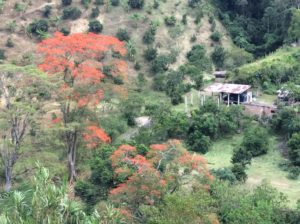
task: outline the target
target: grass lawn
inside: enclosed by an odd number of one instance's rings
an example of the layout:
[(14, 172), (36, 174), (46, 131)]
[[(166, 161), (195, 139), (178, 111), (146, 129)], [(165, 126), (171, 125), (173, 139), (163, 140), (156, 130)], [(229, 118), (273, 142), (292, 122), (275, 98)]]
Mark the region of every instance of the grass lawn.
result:
[[(248, 177), (246, 185), (251, 188), (261, 184), (262, 181), (266, 181), (283, 193), (287, 196), (290, 202), (290, 206), (295, 207), (298, 199), (300, 199), (300, 178), (297, 180), (291, 180), (287, 178), (288, 173), (281, 170), (277, 165), (284, 159), (281, 155), (278, 149), (278, 141), (276, 137), (272, 137), (270, 143), (270, 150), (267, 155), (261, 156), (253, 159), (252, 162), (247, 171)], [(231, 166), (231, 162), (230, 162), (233, 150), (240, 143), (242, 139), (242, 135), (236, 135), (232, 137), (220, 140), (214, 143), (211, 150), (205, 155), (209, 166), (209, 168), (219, 168)]]
[(257, 102), (259, 103), (268, 104), (274, 104), (275, 100), (276, 102), (277, 97), (278, 96), (274, 95), (263, 94), (257, 98)]
[(296, 180), (291, 180), (287, 178), (288, 173), (281, 170), (278, 166), (279, 163), (285, 159), (281, 156), (277, 146), (278, 142), (275, 138), (273, 138), (271, 144), (270, 150), (267, 155), (266, 155), (252, 159), (252, 163), (248, 171), (248, 177), (247, 184), (250, 186), (255, 186), (265, 180), (271, 184), (272, 186), (276, 188), (281, 192), (288, 196), (289, 201), (291, 206), (295, 207), (298, 199), (300, 199), (300, 177)]
[(242, 138), (242, 135), (235, 135), (235, 136), (228, 138), (223, 139), (218, 141), (214, 143), (210, 151), (206, 154), (205, 153), (205, 157), (208, 163), (210, 169), (215, 168), (220, 168), (227, 167), (231, 165), (231, 158), (234, 148), (238, 146), (241, 142)]

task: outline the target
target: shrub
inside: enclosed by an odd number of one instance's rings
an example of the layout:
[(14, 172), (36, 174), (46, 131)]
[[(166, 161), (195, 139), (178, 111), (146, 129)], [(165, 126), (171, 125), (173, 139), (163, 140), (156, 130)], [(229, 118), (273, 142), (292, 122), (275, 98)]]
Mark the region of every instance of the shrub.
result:
[(70, 29), (66, 28), (67, 27), (62, 27), (60, 30), (60, 32), (64, 34), (64, 36), (66, 36), (70, 34)]
[(212, 169), (211, 172), (214, 176), (220, 180), (227, 181), (231, 183), (232, 184), (236, 182), (237, 180), (235, 175), (232, 171), (231, 169), (227, 168), (221, 168), (217, 169)]
[(186, 25), (187, 23), (187, 14), (184, 14), (181, 21), (182, 23), (182, 24)]
[(103, 25), (97, 20), (93, 20), (89, 22), (89, 32), (97, 33), (101, 33), (103, 29)]
[(118, 30), (116, 36), (120, 41), (129, 41), (130, 37), (126, 29), (121, 28), (119, 29)]
[(144, 0), (128, 0), (128, 5), (133, 9), (142, 9), (144, 6)]
[(150, 26), (152, 27), (147, 31), (145, 33), (143, 37), (143, 42), (146, 44), (150, 44), (154, 43), (155, 39), (156, 32), (156, 28), (154, 26)]
[(119, 0), (111, 0), (111, 5), (114, 6), (118, 6), (120, 2)]
[(121, 108), (121, 112), (122, 112), (124, 117), (127, 121), (127, 124), (130, 126), (134, 126), (135, 124), (135, 120), (133, 119), (137, 117), (141, 114), (141, 110), (144, 104), (144, 100), (138, 95), (131, 95), (126, 101), (122, 102)]
[(9, 37), (6, 42), (6, 46), (10, 48), (14, 47), (14, 44), (11, 38)]
[(221, 39), (221, 33), (217, 31), (216, 31), (212, 33), (210, 37), (214, 42), (219, 42)]
[(147, 81), (144, 74), (142, 73), (138, 73), (136, 85), (137, 85), (137, 90), (140, 91), (141, 91), (146, 84)]
[(87, 9), (89, 7), (90, 1), (91, 0), (81, 0), (81, 4)]
[(166, 78), (164, 74), (160, 73), (161, 74), (157, 74), (153, 79), (153, 81), (152, 86), (153, 90), (158, 91), (164, 91), (166, 87)]
[(252, 154), (252, 156), (256, 157), (261, 155), (266, 154), (269, 148), (269, 139), (267, 131), (263, 128), (258, 126), (253, 128), (248, 128), (245, 132), (245, 134), (242, 143), (242, 147), (243, 147)]
[(76, 184), (74, 188), (75, 192), (75, 196), (76, 196), (80, 197), (83, 201), (91, 205), (95, 205), (97, 201), (97, 190), (99, 189), (96, 189), (95, 185), (88, 181), (84, 181), (80, 180), (81, 181), (76, 182)]
[(215, 50), (212, 52), (211, 58), (213, 62), (217, 68), (218, 69), (223, 68), (225, 59), (225, 51), (223, 47), (221, 46), (217, 46), (213, 49)]
[(72, 0), (62, 0), (62, 4), (63, 6), (67, 6), (72, 4)]
[(17, 3), (19, 2), (15, 3), (14, 8), (17, 12), (22, 12), (26, 10), (26, 5), (22, 3)]
[(81, 14), (82, 14), (80, 10), (81, 9), (79, 9), (76, 7), (67, 7), (69, 8), (65, 8), (63, 11), (63, 15), (62, 18), (66, 20), (66, 19), (70, 19), (75, 20), (79, 18), (80, 18)]
[(300, 166), (300, 133), (294, 133), (288, 142), (288, 148), (289, 158), (293, 164), (293, 165), (298, 166)]
[(43, 16), (47, 18), (50, 16), (52, 10), (52, 6), (48, 5), (46, 5), (43, 12)]
[(4, 49), (0, 49), (0, 60), (5, 60), (6, 58), (5, 54), (5, 50)]
[(150, 47), (148, 48), (144, 51), (144, 58), (148, 61), (153, 61), (157, 56), (157, 49), (155, 48)]
[(175, 26), (176, 22), (176, 20), (175, 16), (171, 15), (173, 16), (168, 16), (164, 18), (165, 24), (168, 26)]
[(95, 4), (98, 5), (103, 5), (104, 4), (104, 0), (95, 0)]
[(193, 131), (189, 130), (187, 140), (187, 144), (188, 142), (189, 147), (192, 151), (199, 152), (204, 154), (208, 152), (210, 147), (212, 143), (210, 137), (202, 134), (201, 132), (197, 131)]
[(195, 83), (194, 88), (199, 89), (203, 86), (203, 75), (201, 71), (195, 66), (191, 65), (184, 65), (180, 67), (181, 70), (192, 79)]
[(246, 169), (247, 168), (243, 165), (239, 163), (235, 163), (231, 169), (232, 172), (235, 176), (238, 181), (240, 181), (245, 182), (247, 178)]
[(202, 71), (204, 71), (211, 70), (211, 62), (207, 57), (206, 55), (206, 51), (203, 45), (194, 45), (191, 50), (187, 54), (187, 58), (190, 64), (194, 65)]
[(28, 27), (28, 31), (33, 34), (38, 35), (40, 31), (45, 32), (49, 31), (48, 30), (49, 24), (48, 26), (48, 21), (43, 19), (35, 21), (31, 23), (30, 23)]
[(123, 85), (124, 83), (124, 79), (123, 81), (122, 77), (116, 76), (117, 77), (113, 77), (113, 80), (114, 84), (119, 85)]
[(298, 179), (298, 178), (300, 174), (300, 167), (294, 166), (290, 168), (289, 171), (288, 178), (294, 180)]
[(184, 83), (183, 84), (184, 78), (184, 74), (181, 70), (177, 71), (171, 70), (171, 71), (167, 73), (166, 83), (166, 87), (167, 87), (165, 91), (167, 95), (171, 98), (171, 103), (174, 105), (176, 105), (184, 101), (182, 96), (185, 92), (186, 91), (186, 87)]
[(160, 73), (164, 72), (168, 70), (168, 67), (170, 63), (170, 60), (168, 56), (166, 55), (160, 55), (158, 56), (153, 60), (151, 64), (151, 68), (152, 72), (156, 73)]
[(200, 4), (201, 2), (201, 0), (188, 0), (188, 6), (193, 8)]
[(159, 2), (156, 0), (154, 0), (153, 7), (154, 9), (158, 9), (159, 7)]
[(197, 38), (197, 37), (194, 33), (190, 39), (190, 41), (191, 43), (196, 42)]
[(245, 166), (250, 164), (251, 163), (252, 155), (249, 151), (244, 148), (243, 149), (242, 147), (238, 149), (233, 152), (233, 157), (232, 155), (231, 161), (233, 164), (238, 163), (239, 163)]
[(141, 64), (138, 62), (136, 62), (134, 66), (134, 68), (137, 72), (138, 71), (141, 69)]
[(90, 15), (90, 18), (95, 18), (99, 16), (100, 12), (99, 7), (94, 7), (94, 9), (93, 7)]

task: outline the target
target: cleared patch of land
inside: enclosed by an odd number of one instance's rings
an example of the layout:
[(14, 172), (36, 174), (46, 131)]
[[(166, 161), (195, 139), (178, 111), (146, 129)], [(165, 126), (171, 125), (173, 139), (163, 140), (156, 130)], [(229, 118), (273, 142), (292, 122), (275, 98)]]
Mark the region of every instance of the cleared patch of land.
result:
[[(262, 181), (266, 181), (283, 193), (287, 196), (290, 202), (290, 206), (295, 207), (297, 202), (300, 198), (300, 179), (295, 180), (291, 180), (287, 178), (288, 173), (281, 170), (278, 166), (284, 159), (280, 153), (279, 147), (279, 142), (276, 137), (272, 136), (271, 138), (270, 147), (268, 154), (252, 159), (252, 162), (247, 171), (248, 177), (246, 184), (246, 186), (251, 188), (256, 186), (262, 183)], [(211, 150), (205, 155), (209, 166), (209, 168), (216, 168), (229, 167), (231, 164), (230, 160), (234, 149), (238, 146), (242, 139), (242, 135), (234, 135), (233, 137), (221, 140), (214, 143)]]

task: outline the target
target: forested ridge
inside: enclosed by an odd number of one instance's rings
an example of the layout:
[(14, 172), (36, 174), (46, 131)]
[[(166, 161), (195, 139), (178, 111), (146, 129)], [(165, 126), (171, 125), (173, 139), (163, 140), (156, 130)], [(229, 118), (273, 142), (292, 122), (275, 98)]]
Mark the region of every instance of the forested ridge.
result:
[[(204, 224), (284, 224), (300, 224), (300, 47), (300, 0), (294, 0), (90, 0), (0, 0), (0, 224), (44, 223), (51, 224), (69, 223), (114, 224), (132, 223), (171, 224), (199, 223)], [(224, 91), (209, 91), (217, 86)]]

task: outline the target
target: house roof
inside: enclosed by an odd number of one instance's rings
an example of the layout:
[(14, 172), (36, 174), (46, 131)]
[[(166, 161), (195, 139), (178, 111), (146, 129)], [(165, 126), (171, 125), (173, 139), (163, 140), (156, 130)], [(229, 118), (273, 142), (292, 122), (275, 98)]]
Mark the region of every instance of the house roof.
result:
[(211, 85), (204, 89), (205, 92), (222, 93), (240, 94), (243, 93), (251, 88), (251, 86), (250, 85), (232, 84), (215, 83)]
[(226, 75), (227, 71), (216, 71), (215, 70), (214, 75)]

